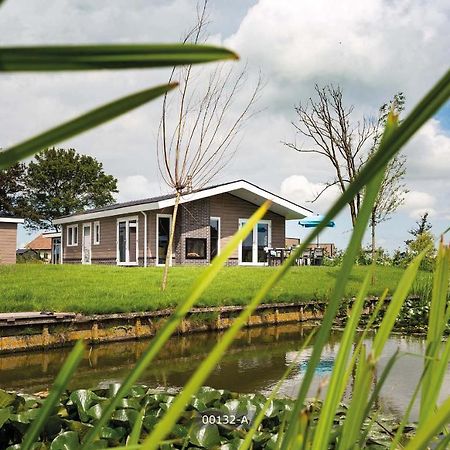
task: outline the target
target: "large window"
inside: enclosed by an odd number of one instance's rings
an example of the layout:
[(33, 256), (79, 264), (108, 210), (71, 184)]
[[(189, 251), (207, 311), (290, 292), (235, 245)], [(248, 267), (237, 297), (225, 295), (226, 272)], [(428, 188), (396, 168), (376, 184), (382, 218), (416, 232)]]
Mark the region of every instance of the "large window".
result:
[(157, 264), (164, 265), (165, 263), (167, 253), (170, 234), (171, 222), (171, 215), (164, 215), (160, 214), (162, 215), (157, 215)]
[(67, 246), (77, 246), (78, 244), (78, 225), (71, 225), (67, 226)]
[(185, 243), (186, 248), (185, 257), (187, 259), (206, 259), (207, 255), (206, 254), (207, 243), (207, 239), (203, 238), (186, 238)]
[(211, 260), (220, 253), (220, 218), (216, 217), (211, 217), (210, 220), (210, 258)]

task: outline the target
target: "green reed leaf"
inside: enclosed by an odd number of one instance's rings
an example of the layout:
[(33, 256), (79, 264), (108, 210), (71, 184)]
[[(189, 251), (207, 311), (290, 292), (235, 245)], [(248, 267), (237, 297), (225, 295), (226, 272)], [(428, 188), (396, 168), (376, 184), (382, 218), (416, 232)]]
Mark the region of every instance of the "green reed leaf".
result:
[(298, 367), (300, 357), (302, 352), (309, 344), (314, 334), (314, 331), (309, 334), (307, 338), (299, 350), (299, 354), (290, 364), (272, 391), (270, 395), (267, 399), (263, 407), (254, 420), (251, 427), (246, 434), (244, 441), (240, 446), (239, 450), (248, 450), (252, 444), (252, 440), (259, 427), (263, 420), (266, 412), (270, 406), (272, 401), (276, 396), (281, 386), (294, 369)]
[(425, 374), (421, 390), (421, 398), (419, 419), (419, 423), (422, 423), (434, 409), (436, 404), (448, 364), (450, 353), (450, 340), (447, 341), (441, 354), (442, 342), (447, 321), (443, 319), (450, 308), (447, 303), (449, 285), (450, 251), (450, 247), (446, 247), (441, 243), (439, 247), (436, 262), (436, 267), (433, 278), (433, 286), (430, 307), (426, 349)]
[(177, 86), (177, 83), (166, 84), (132, 94), (109, 103), (97, 108), (34, 137), (13, 146), (0, 152), (0, 169), (6, 168), (21, 160), (31, 156), (37, 152), (45, 148), (78, 134), (98, 126), (146, 103), (162, 95)]
[(366, 403), (370, 390), (374, 366), (370, 360), (366, 357), (366, 346), (362, 345), (359, 355), (358, 362), (356, 365), (356, 371), (351, 401), (348, 409), (341, 435), (340, 449), (352, 449), (351, 444), (357, 440), (361, 432), (361, 426), (363, 422)]
[(410, 291), (415, 279), (421, 262), (426, 253), (429, 249), (427, 248), (416, 257), (414, 259), (403, 273), (401, 278), (393, 295), (375, 337), (371, 353), (374, 360), (378, 360), (395, 323), (395, 321)]
[(209, 45), (187, 44), (124, 44), (102, 45), (62, 45), (18, 47), (0, 47), (0, 71), (72, 71), (81, 70), (149, 68), (203, 63), (231, 59), (239, 59), (235, 53), (225, 48)]
[(441, 431), (450, 421), (450, 397), (448, 397), (433, 415), (428, 416), (421, 426), (419, 426), (414, 437), (410, 440), (404, 450), (419, 450), (428, 448), (429, 444)]
[(139, 413), (136, 419), (131, 432), (127, 441), (127, 447), (129, 447), (138, 444), (140, 437), (142, 429), (144, 416), (145, 416), (145, 408), (143, 408)]
[(66, 388), (75, 371), (82, 360), (85, 349), (84, 343), (82, 341), (78, 341), (65, 361), (55, 380), (47, 398), (46, 399), (36, 418), (31, 424), (26, 433), (21, 444), (21, 450), (27, 450), (31, 449), (48, 418), (58, 403), (63, 392)]
[[(399, 358), (399, 349), (397, 349), (393, 355), (389, 359), (385, 367), (382, 372), (380, 377), (377, 377), (376, 383), (371, 395), (365, 407), (365, 411), (363, 413), (361, 417), (363, 420), (369, 416), (372, 409), (378, 398), (382, 388), (395, 363), (396, 363)], [(357, 440), (362, 444), (364, 443), (369, 433), (371, 427), (376, 421), (372, 419), (371, 425), (366, 428), (366, 430), (359, 435)], [(339, 448), (343, 449), (348, 448), (352, 448), (351, 446), (356, 442), (354, 441), (347, 446), (342, 443)], [(346, 438), (346, 426), (345, 422), (342, 433), (343, 438)], [(358, 423), (358, 427), (362, 430), (362, 423)], [(348, 427), (349, 428), (356, 426), (355, 424), (349, 424)]]
[(317, 427), (315, 431), (314, 448), (320, 448), (328, 444), (328, 437), (331, 433), (334, 419), (336, 412), (348, 382), (348, 376), (347, 365), (349, 356), (351, 353), (356, 331), (361, 315), (371, 280), (376, 266), (372, 265), (366, 275), (353, 305), (351, 313), (347, 321), (340, 344), (338, 353), (335, 359), (325, 399), (322, 406)]
[(149, 344), (142, 354), (135, 366), (128, 374), (116, 394), (108, 403), (101, 418), (96, 423), (94, 427), (86, 436), (83, 442), (82, 449), (88, 448), (110, 417), (119, 402), (128, 392), (133, 385), (139, 378), (150, 363), (175, 331), (185, 316), (218, 274), (222, 267), (242, 240), (249, 234), (255, 225), (266, 213), (271, 203), (270, 201), (266, 201), (250, 218), (245, 224), (232, 238), (229, 242), (214, 259), (211, 264), (202, 273), (193, 286), (189, 295), (185, 301), (179, 304), (174, 312), (167, 320)]
[[(360, 248), (361, 244), (370, 216), (375, 201), (384, 176), (384, 171), (374, 174), (368, 183), (364, 198), (353, 231), (335, 286), (323, 318), (307, 368), (294, 406), (293, 415), (295, 418), (299, 414), (302, 408), (311, 383), (324, 346), (327, 340), (341, 301), (344, 295), (346, 283), (351, 272), (355, 258)], [(298, 421), (291, 421), (286, 432), (283, 442), (282, 450), (287, 450), (297, 433)], [(395, 117), (391, 117), (386, 128), (380, 148), (386, 138), (394, 131), (397, 124)], [(317, 439), (319, 439), (317, 450), (325, 449), (328, 445), (328, 436), (322, 436)], [(281, 266), (286, 267), (286, 271), (288, 266)]]

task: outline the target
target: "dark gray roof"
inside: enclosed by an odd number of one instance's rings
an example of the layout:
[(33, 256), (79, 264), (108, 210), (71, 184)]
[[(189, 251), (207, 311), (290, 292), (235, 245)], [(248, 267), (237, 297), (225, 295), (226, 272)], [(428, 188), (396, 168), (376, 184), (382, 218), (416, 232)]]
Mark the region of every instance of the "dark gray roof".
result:
[(5, 212), (0, 211), (0, 218), (15, 218), (17, 217), (13, 215)]
[(10, 213), (4, 212), (5, 211), (0, 211), (0, 218), (12, 219), (16, 219), (21, 220), (22, 218)]
[[(110, 211), (122, 208), (144, 204), (155, 203), (161, 201), (170, 199), (175, 198), (175, 194), (168, 194), (164, 195), (146, 198), (138, 200), (118, 203), (112, 204), (104, 207), (92, 209), (60, 217), (69, 217), (75, 215), (80, 215), (106, 211)], [(275, 195), (272, 193), (252, 183), (242, 179), (223, 183), (210, 186), (204, 188), (191, 191), (189, 194), (199, 192), (206, 191), (215, 188), (220, 187), (239, 182), (243, 182), (247, 183), (264, 191), (271, 195)], [(302, 208), (312, 213), (312, 211), (300, 205), (290, 202), (297, 206)], [(283, 198), (277, 195), (276, 195), (278, 197)]]

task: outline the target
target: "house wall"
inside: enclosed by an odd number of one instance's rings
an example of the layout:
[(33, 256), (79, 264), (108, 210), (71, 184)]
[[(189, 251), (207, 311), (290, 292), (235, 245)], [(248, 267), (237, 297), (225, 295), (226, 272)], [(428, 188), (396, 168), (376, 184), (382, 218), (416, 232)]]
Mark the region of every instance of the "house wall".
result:
[[(138, 213), (102, 218), (97, 220), (76, 222), (68, 224), (64, 224), (62, 228), (63, 238), (63, 263), (81, 263), (82, 255), (82, 225), (86, 223), (91, 223), (91, 237), (92, 241), (91, 250), (91, 264), (101, 264), (116, 265), (117, 261), (117, 224), (118, 220), (132, 217), (137, 217), (138, 229), (138, 264), (144, 266), (144, 244), (145, 218), (142, 213)], [(147, 247), (147, 262), (149, 266), (156, 263), (156, 213), (164, 213), (171, 214), (172, 208), (167, 209), (155, 211), (146, 211), (148, 232)], [(67, 225), (78, 225), (78, 246), (67, 246)], [(100, 244), (94, 245), (94, 222), (100, 222)]]
[[(239, 228), (239, 219), (248, 219), (257, 210), (257, 206), (230, 194), (225, 193), (220, 195), (179, 205), (176, 227), (174, 247), (173, 264), (186, 264), (199, 265), (208, 264), (210, 259), (210, 240), (209, 223), (210, 217), (220, 217), (220, 247), (223, 248)], [(117, 224), (118, 218), (130, 217), (130, 214), (99, 219), (100, 225), (100, 245), (94, 245), (92, 240), (92, 254), (91, 263), (96, 264), (116, 264), (117, 232)], [(158, 214), (172, 214), (173, 207), (160, 210), (147, 211), (147, 265), (156, 265), (157, 241), (156, 231)], [(94, 220), (87, 222), (78, 222), (78, 245), (74, 247), (67, 247), (67, 225), (63, 226), (64, 263), (81, 263), (82, 253), (82, 223), (91, 223), (91, 236), (93, 240), (94, 226)], [(263, 219), (272, 221), (272, 247), (285, 247), (285, 218), (269, 211)], [(207, 239), (207, 259), (186, 259), (186, 254), (185, 240), (188, 237)], [(138, 217), (139, 265), (144, 265), (144, 216), (140, 213), (131, 215)], [(238, 264), (238, 250), (236, 249), (229, 260), (229, 264)]]
[(17, 231), (17, 223), (0, 222), (0, 264), (15, 264), (16, 262)]
[[(230, 194), (226, 193), (210, 198), (210, 216), (221, 218), (221, 232), (220, 245), (222, 249), (228, 243), (237, 230), (239, 225), (239, 219), (247, 219), (259, 208), (255, 205)], [(272, 247), (279, 247), (281, 248), (285, 246), (285, 221), (284, 217), (270, 211), (264, 216), (264, 220), (271, 220), (272, 224)], [(238, 264), (238, 249), (236, 249), (231, 256), (229, 262), (231, 264)]]

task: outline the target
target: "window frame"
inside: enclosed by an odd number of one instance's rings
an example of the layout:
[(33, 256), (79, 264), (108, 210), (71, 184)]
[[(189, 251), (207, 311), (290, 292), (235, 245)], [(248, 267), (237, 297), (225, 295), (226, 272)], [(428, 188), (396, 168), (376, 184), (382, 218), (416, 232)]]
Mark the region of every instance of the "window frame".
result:
[[(67, 239), (67, 243), (66, 246), (69, 247), (74, 247), (78, 246), (78, 224), (73, 224), (75, 225), (68, 225), (67, 228), (66, 235)], [(70, 239), (69, 234), (70, 229), (72, 232), (72, 239)]]
[(210, 261), (212, 261), (211, 252), (211, 220), (217, 220), (218, 224), (218, 228), (217, 245), (217, 256), (219, 256), (221, 252), (221, 219), (220, 217), (212, 216), (210, 218), (210, 244), (209, 242), (210, 250), (209, 248), (210, 252), (209, 258), (210, 256)]
[[(156, 250), (155, 255), (156, 253), (156, 258), (155, 265), (161, 267), (165, 265), (165, 261), (164, 263), (159, 263), (159, 218), (168, 218), (170, 219), (169, 224), (169, 234), (168, 239), (170, 239), (170, 231), (172, 227), (172, 214), (162, 213), (157, 213), (156, 216)], [(169, 261), (169, 266), (172, 266), (173, 262), (173, 248), (171, 257)]]
[[(139, 266), (139, 216), (126, 216), (124, 217), (117, 218), (116, 223), (116, 264), (119, 266)], [(135, 254), (136, 261), (130, 261), (130, 247), (129, 234), (130, 222), (132, 223), (132, 227), (136, 228), (136, 256)], [(119, 223), (125, 223), (125, 261), (120, 261), (119, 238)]]
[[(93, 225), (93, 245), (100, 245), (101, 239), (101, 230), (100, 221), (95, 221)], [(98, 241), (97, 239), (97, 235), (98, 234)], [(97, 229), (98, 229), (98, 233), (97, 233)]]

